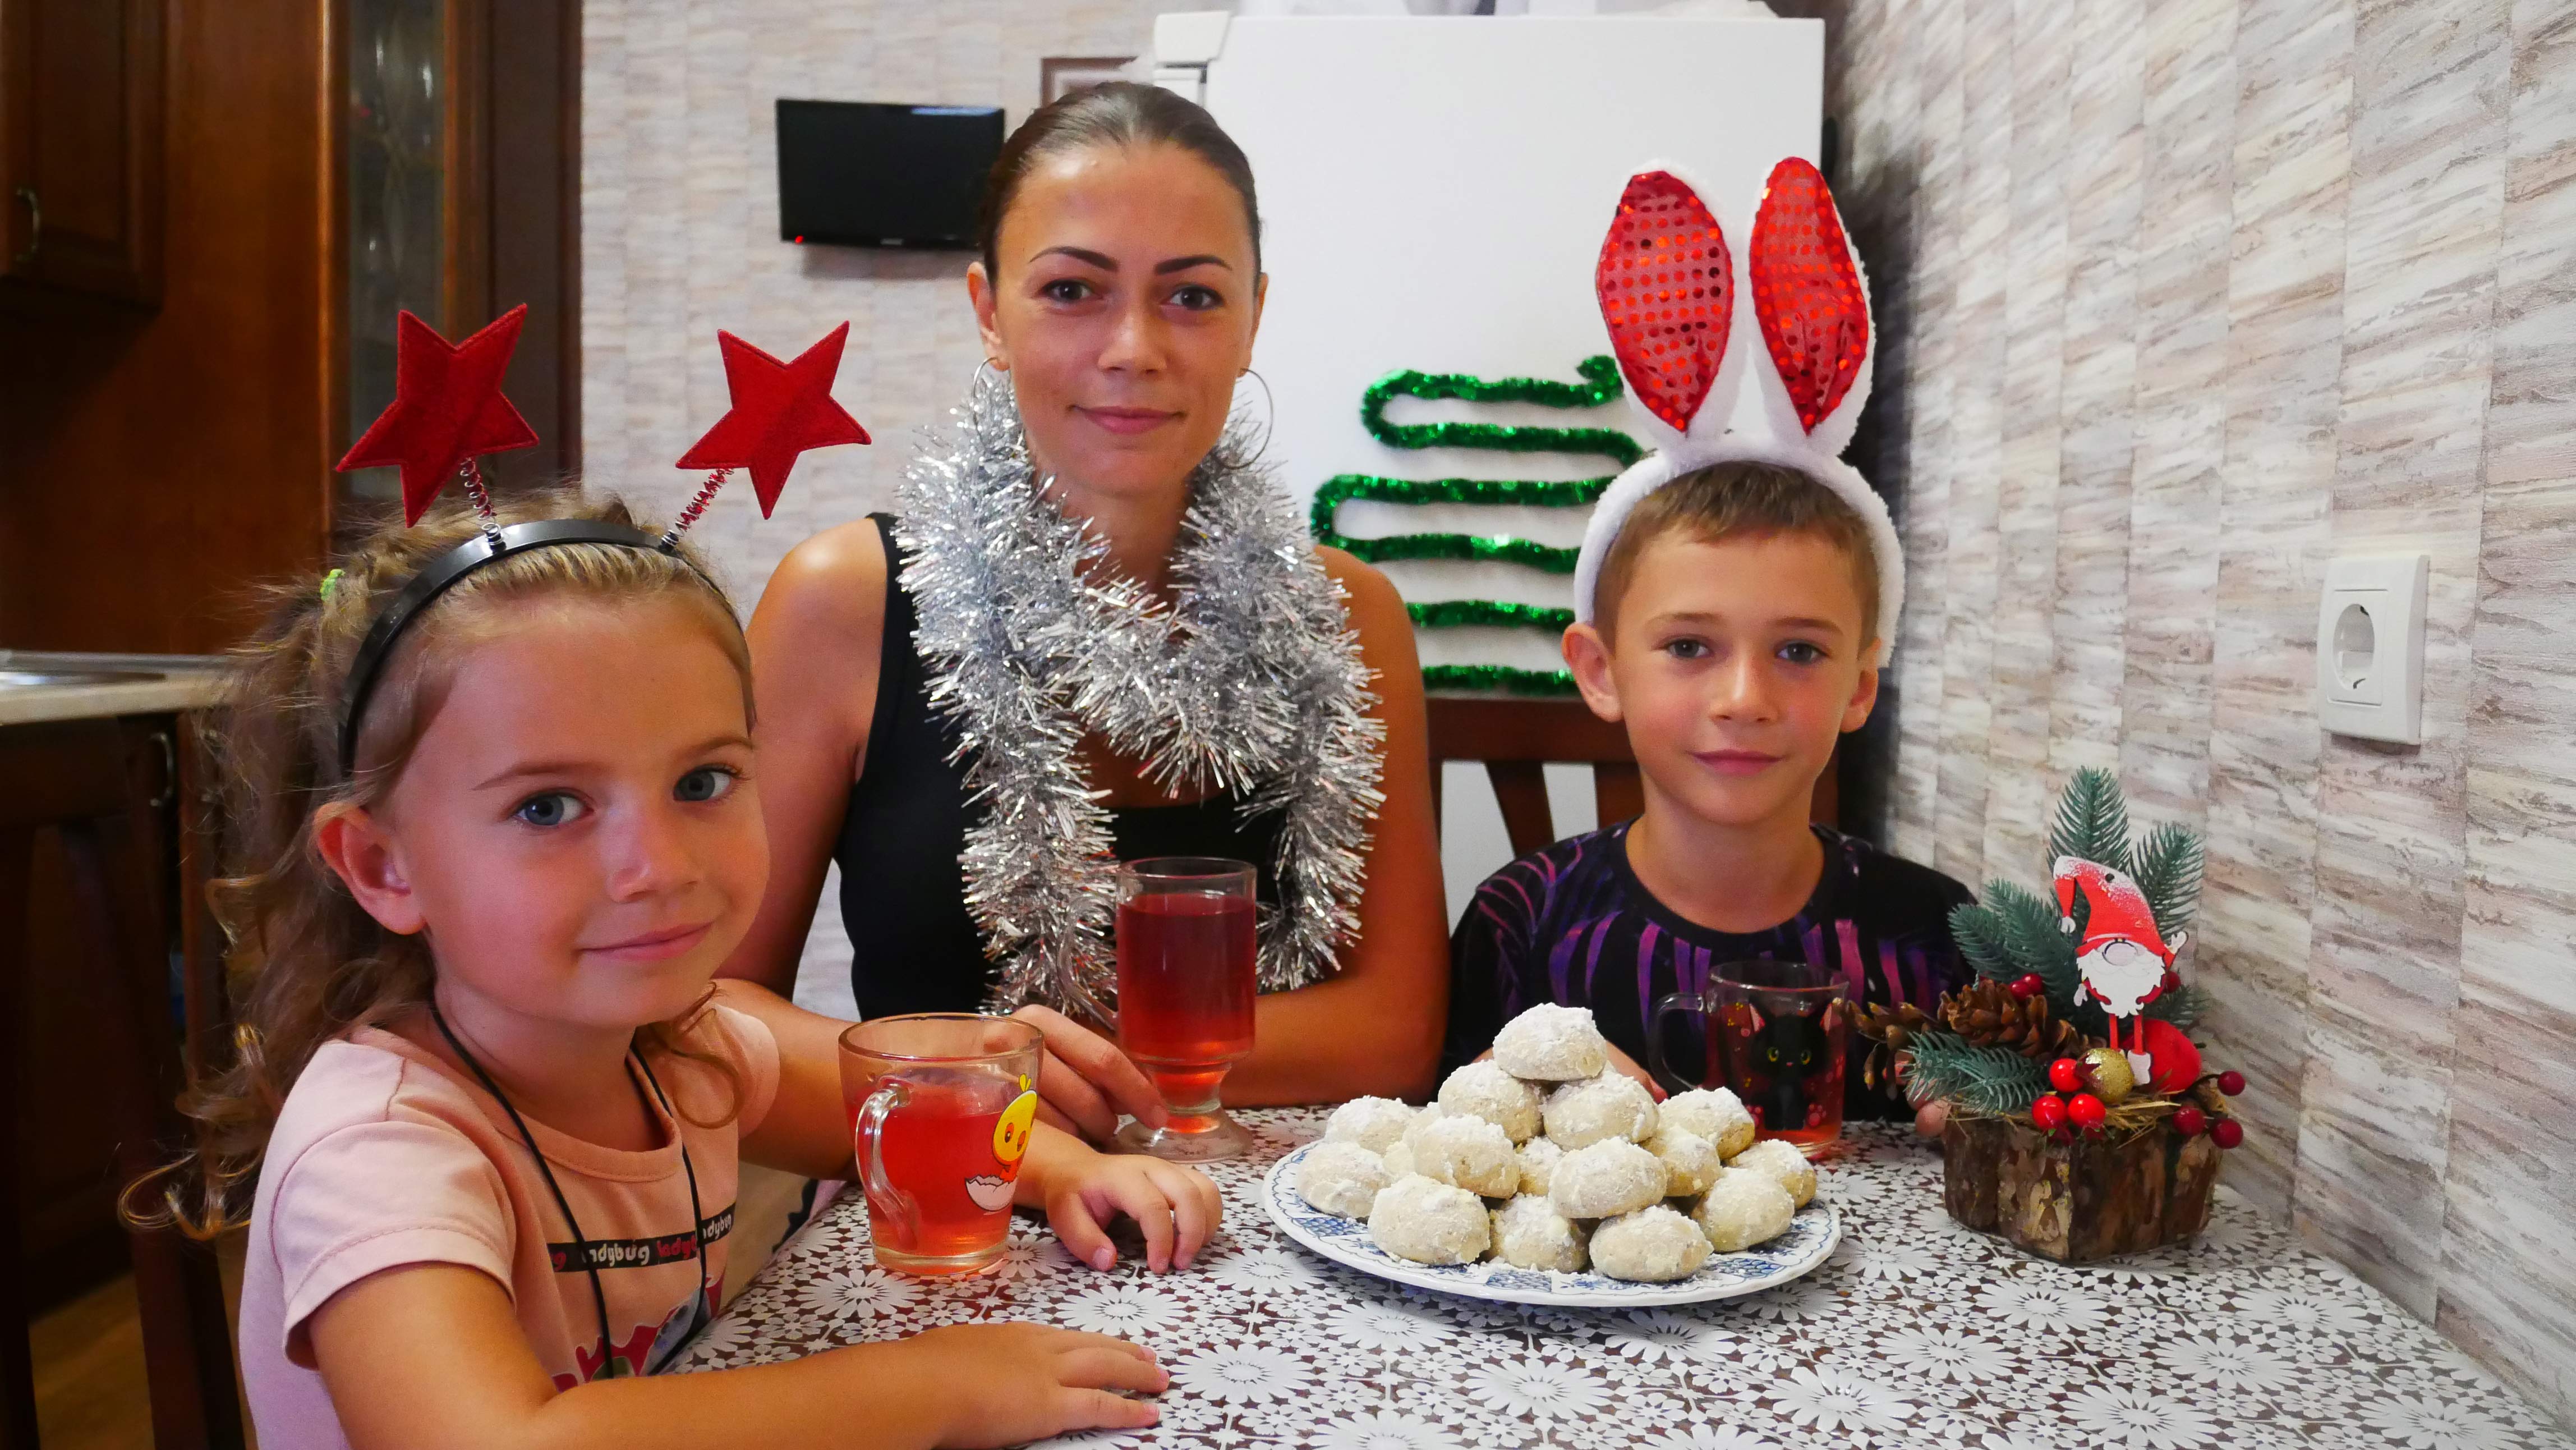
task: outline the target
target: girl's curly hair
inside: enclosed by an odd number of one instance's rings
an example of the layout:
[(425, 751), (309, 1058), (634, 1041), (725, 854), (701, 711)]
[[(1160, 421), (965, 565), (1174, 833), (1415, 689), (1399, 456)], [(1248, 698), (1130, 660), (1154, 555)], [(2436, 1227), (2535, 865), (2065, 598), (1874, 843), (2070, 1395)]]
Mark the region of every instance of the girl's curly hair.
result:
[[(434, 968), (424, 939), (389, 932), (364, 911), (318, 854), (311, 829), (316, 810), (335, 801), (373, 807), (389, 794), (449, 687), (462, 646), (546, 616), (526, 607), (544, 598), (624, 605), (669, 598), (699, 611), (740, 674), (746, 718), (751, 708), (749, 651), (731, 604), (701, 576), (695, 557), (607, 544), (556, 545), (511, 555), (475, 570), (440, 596), (383, 662), (351, 763), (340, 760), (338, 738), (354, 658), (379, 611), (424, 565), (479, 531), (474, 512), (447, 504), (410, 529), (389, 525), (356, 547), (318, 588), (310, 579), (274, 586), (267, 622), (237, 651), (206, 737), (219, 803), (224, 871), (208, 892), (229, 943), (225, 965), (236, 1014), (233, 1061), (187, 1088), (179, 1105), (196, 1126), (196, 1149), (127, 1186), (121, 1208), (128, 1223), (208, 1238), (247, 1222), (263, 1151), (287, 1092), (319, 1046), (355, 1028), (388, 1022), (428, 1002)], [(686, 1013), (638, 1030), (638, 1049), (710, 1068), (737, 1106), (740, 1086), (732, 1065), (692, 1031), (709, 998)], [(637, 526), (621, 500), (588, 500), (567, 486), (533, 494), (501, 507), (503, 524), (571, 518)]]

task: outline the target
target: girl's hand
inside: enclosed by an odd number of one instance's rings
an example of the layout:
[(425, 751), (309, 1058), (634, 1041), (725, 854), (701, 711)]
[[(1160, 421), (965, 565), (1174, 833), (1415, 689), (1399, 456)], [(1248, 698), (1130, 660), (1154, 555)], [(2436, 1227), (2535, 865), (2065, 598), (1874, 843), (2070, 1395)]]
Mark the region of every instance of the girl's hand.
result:
[(1046, 1039), (1038, 1087), (1041, 1097), (1040, 1120), (1092, 1143), (1106, 1142), (1117, 1129), (1122, 1111), (1157, 1129), (1168, 1124), (1168, 1111), (1148, 1078), (1111, 1040), (1051, 1008), (1032, 1004), (1012, 1013), (1013, 1017), (1038, 1028)]
[(1170, 1380), (1148, 1349), (1112, 1337), (1028, 1324), (955, 1325), (929, 1330), (887, 1348), (903, 1356), (909, 1383), (938, 1388), (950, 1411), (935, 1444), (965, 1450), (1014, 1445), (1083, 1430), (1144, 1428), (1158, 1423), (1159, 1407), (1117, 1392), (1160, 1393)]
[(1104, 1155), (1043, 1124), (1034, 1136), (1018, 1182), (1020, 1204), (1043, 1207), (1057, 1236), (1072, 1256), (1103, 1271), (1113, 1266), (1117, 1257), (1104, 1225), (1121, 1214), (1135, 1221), (1146, 1238), (1146, 1265), (1155, 1273), (1188, 1266), (1222, 1220), (1222, 1200), (1215, 1183), (1198, 1170), (1141, 1155)]

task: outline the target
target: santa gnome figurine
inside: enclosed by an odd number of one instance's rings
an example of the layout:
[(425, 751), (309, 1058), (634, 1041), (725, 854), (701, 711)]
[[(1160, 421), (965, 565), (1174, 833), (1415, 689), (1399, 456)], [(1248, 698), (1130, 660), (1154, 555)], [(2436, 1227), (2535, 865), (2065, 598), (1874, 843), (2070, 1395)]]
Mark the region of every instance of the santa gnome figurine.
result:
[[(2051, 868), (2063, 932), (2079, 936), (2076, 964), (2086, 991), (2112, 1019), (2111, 1046), (2121, 1048), (2120, 1019), (2136, 1019), (2142, 1008), (2176, 983), (2173, 964), (2187, 937), (2178, 930), (2169, 944), (2163, 939), (2147, 897), (2135, 880), (2117, 869), (2074, 856), (2061, 856)], [(2133, 1047), (2124, 1049), (2137, 1081), (2144, 1083), (2154, 1077), (2142, 1020), (2132, 1026)]]

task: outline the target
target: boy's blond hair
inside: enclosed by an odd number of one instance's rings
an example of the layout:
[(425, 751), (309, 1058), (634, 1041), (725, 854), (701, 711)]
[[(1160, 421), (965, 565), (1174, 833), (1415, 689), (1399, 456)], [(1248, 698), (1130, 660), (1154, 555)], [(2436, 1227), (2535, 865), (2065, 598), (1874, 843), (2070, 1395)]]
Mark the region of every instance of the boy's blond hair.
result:
[(1678, 532), (1704, 543), (1792, 534), (1817, 536), (1831, 543), (1850, 565), (1860, 600), (1861, 646), (1869, 644), (1878, 617), (1881, 586), (1867, 524), (1841, 496), (1795, 470), (1767, 463), (1740, 461), (1712, 465), (1681, 475), (1636, 503), (1605, 555), (1595, 591), (1597, 627), (1605, 642), (1614, 637), (1617, 612), (1642, 552), (1653, 540)]

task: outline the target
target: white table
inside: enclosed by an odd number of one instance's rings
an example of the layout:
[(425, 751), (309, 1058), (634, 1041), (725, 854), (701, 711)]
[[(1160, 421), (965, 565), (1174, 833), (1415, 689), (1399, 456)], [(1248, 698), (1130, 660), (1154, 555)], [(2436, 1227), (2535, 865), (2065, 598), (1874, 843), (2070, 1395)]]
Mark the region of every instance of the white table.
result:
[(2409, 1447), (2430, 1450), (2576, 1446), (2566, 1434), (2420, 1322), (2223, 1191), (2206, 1235), (2166, 1254), (2083, 1268), (2057, 1266), (1955, 1225), (1942, 1208), (1938, 1154), (1893, 1127), (1856, 1128), (1852, 1154), (1825, 1166), (1822, 1189), (1845, 1213), (1845, 1239), (1832, 1260), (1799, 1283), (1742, 1299), (1670, 1310), (1594, 1313), (1492, 1304), (1404, 1289), (1323, 1263), (1284, 1241), (1255, 1205), (1252, 1190), (1273, 1160), (1320, 1131), (1320, 1111), (1241, 1113), (1263, 1142), (1256, 1156), (1214, 1169), (1227, 1197), (1227, 1226), (1194, 1269), (1168, 1276), (1077, 1266), (1039, 1223), (1019, 1219), (1001, 1269), (966, 1282), (909, 1279), (873, 1265), (863, 1196), (851, 1190), (798, 1233), (685, 1358), (688, 1369), (746, 1365), (963, 1322), (1025, 1320), (1117, 1334), (1151, 1345), (1173, 1375), (1158, 1428), (1057, 1443), (1435, 1450), (1439, 1447), (1945, 1447)]

